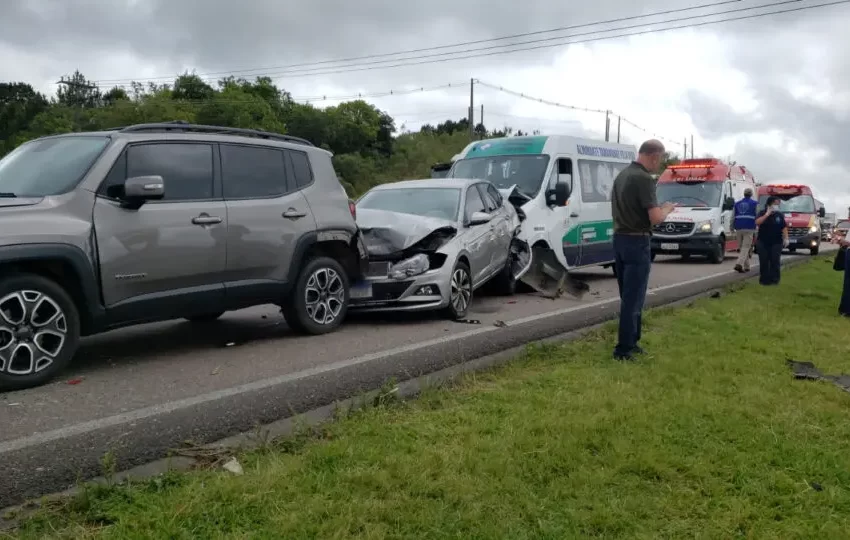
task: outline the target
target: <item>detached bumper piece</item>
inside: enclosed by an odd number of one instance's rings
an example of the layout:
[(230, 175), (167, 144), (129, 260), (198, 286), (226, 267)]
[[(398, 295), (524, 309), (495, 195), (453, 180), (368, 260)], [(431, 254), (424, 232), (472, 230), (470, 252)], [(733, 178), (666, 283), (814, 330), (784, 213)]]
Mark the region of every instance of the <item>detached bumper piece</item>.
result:
[(557, 298), (565, 292), (580, 299), (590, 288), (588, 284), (569, 275), (568, 271), (559, 263), (553, 251), (547, 248), (535, 247), (532, 251), (532, 260), (528, 271), (522, 276), (521, 281), (543, 295), (550, 298)]

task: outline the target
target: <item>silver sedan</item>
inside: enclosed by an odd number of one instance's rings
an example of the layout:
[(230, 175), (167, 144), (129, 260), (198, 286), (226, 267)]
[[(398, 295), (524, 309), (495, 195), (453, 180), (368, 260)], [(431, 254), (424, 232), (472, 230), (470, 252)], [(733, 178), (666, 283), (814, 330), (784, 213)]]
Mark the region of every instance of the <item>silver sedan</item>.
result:
[(517, 281), (531, 264), (529, 245), (515, 238), (521, 225), (516, 210), (491, 183), (482, 180), (450, 178), (405, 181), (377, 186), (362, 196), (356, 203), (356, 216), (370, 259), (368, 278), (351, 286), (351, 308), (363, 311), (401, 310), (408, 311), (442, 310), (450, 319), (462, 319), (466, 317), (474, 292), (489, 282), (501, 294), (513, 294)]

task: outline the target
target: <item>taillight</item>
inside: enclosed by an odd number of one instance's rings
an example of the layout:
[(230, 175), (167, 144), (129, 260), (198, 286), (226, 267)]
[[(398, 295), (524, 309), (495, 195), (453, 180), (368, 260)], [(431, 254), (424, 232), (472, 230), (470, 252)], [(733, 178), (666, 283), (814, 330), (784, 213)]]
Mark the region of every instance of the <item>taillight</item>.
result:
[(349, 199), (349, 209), (353, 219), (356, 221), (356, 206), (353, 200)]

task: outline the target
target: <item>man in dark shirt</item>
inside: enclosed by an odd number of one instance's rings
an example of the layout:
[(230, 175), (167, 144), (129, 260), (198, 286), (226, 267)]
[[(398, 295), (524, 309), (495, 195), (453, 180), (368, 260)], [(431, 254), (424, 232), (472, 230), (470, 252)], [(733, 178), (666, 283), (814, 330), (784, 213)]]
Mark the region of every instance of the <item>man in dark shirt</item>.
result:
[(765, 209), (758, 213), (755, 223), (758, 228), (757, 239), (757, 246), (759, 259), (760, 285), (777, 285), (780, 281), (781, 252), (788, 244), (788, 228), (783, 214), (779, 212), (780, 202), (779, 197), (771, 196), (767, 200)]
[(614, 350), (614, 357), (619, 360), (633, 360), (635, 355), (643, 352), (638, 344), (641, 338), (642, 314), (648, 285), (651, 263), (650, 237), (653, 225), (663, 222), (675, 206), (667, 202), (659, 208), (656, 199), (656, 181), (651, 175), (659, 170), (665, 156), (665, 148), (660, 141), (650, 140), (643, 143), (639, 149), (637, 160), (621, 171), (614, 181), (611, 197), (614, 232), (613, 243), (615, 254), (615, 268), (621, 301), (619, 323), (618, 342)]

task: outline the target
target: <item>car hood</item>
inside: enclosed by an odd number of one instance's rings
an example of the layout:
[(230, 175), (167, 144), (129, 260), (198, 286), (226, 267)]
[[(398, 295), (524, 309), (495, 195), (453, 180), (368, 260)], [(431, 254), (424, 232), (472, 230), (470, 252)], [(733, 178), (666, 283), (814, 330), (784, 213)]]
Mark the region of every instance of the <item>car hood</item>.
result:
[(456, 223), (448, 220), (380, 210), (364, 209), (357, 209), (357, 223), (362, 233), (363, 240), (370, 255), (377, 256), (383, 256), (406, 250), (437, 231), (444, 231), (448, 233), (453, 233), (457, 231)]
[(44, 197), (2, 197), (0, 200), (0, 208), (18, 207), (25, 206), (32, 206), (38, 204), (44, 200)]

